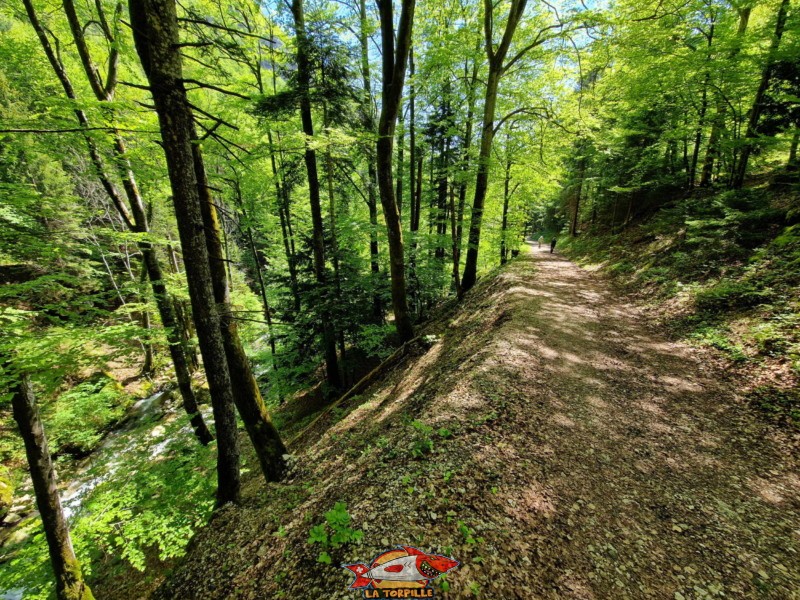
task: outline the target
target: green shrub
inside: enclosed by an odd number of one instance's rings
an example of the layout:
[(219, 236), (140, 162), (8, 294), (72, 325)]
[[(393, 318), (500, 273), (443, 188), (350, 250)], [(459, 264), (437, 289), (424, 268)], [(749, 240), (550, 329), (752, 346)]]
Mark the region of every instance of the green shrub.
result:
[(81, 456), (92, 451), (111, 427), (123, 416), (130, 402), (130, 398), (116, 381), (104, 374), (100, 374), (61, 394), (47, 410), (46, 425), (52, 452), (59, 454), (65, 453)]
[(719, 312), (750, 308), (769, 302), (770, 294), (764, 290), (758, 290), (752, 284), (745, 282), (723, 281), (711, 287), (698, 291), (695, 298), (698, 309), (705, 312)]
[(394, 324), (379, 325), (373, 324), (368, 324), (360, 327), (358, 333), (358, 347), (362, 350), (369, 356), (384, 359), (388, 357), (394, 350), (392, 343), (392, 336), (394, 332)]
[(787, 334), (779, 324), (774, 322), (766, 322), (755, 325), (751, 330), (751, 334), (758, 348), (760, 353), (772, 355), (782, 354), (787, 351), (790, 344)]
[(690, 273), (694, 272), (697, 262), (694, 257), (685, 252), (678, 251), (673, 254), (670, 261), (672, 266), (675, 271), (685, 277)]
[(411, 422), (414, 433), (411, 448), (411, 453), (414, 458), (419, 458), (426, 454), (433, 452), (434, 448), (434, 443), (432, 438), (433, 428), (420, 420), (415, 420)]
[(639, 276), (639, 279), (646, 282), (649, 281), (661, 284), (669, 282), (675, 278), (675, 275), (670, 267), (652, 267), (641, 272)]
[(308, 543), (312, 545), (317, 544), (323, 549), (318, 556), (318, 562), (330, 564), (331, 558), (327, 550), (339, 547), (346, 544), (360, 541), (363, 537), (363, 531), (350, 528), (351, 517), (344, 502), (336, 502), (333, 508), (325, 513), (325, 522), (312, 527), (309, 533)]
[(622, 260), (609, 266), (608, 271), (615, 275), (622, 275), (629, 274), (635, 271), (635, 266), (626, 260)]
[(739, 362), (747, 361), (747, 356), (744, 352), (743, 348), (730, 340), (724, 331), (714, 327), (707, 326), (699, 329), (690, 336), (702, 344), (713, 347), (724, 352), (732, 360)]

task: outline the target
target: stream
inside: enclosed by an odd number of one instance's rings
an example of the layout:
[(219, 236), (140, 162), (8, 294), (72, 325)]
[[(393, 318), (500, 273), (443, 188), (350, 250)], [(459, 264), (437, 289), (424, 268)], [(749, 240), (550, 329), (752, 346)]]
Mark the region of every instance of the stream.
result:
[[(105, 483), (122, 486), (128, 482), (131, 474), (146, 468), (167, 452), (171, 445), (187, 436), (195, 436), (180, 408), (180, 402), (171, 401), (170, 392), (160, 391), (134, 403), (129, 410), (123, 422), (108, 434), (97, 448), (88, 456), (57, 473), (63, 512), (72, 528), (80, 517), (84, 504), (98, 486)], [(6, 530), (0, 551), (0, 600), (21, 600), (27, 596), (25, 587), (10, 584), (15, 580), (14, 575), (4, 571), (10, 567), (5, 562), (9, 555), (23, 548), (40, 528), (40, 523), (34, 502), (31, 483), (29, 479), (17, 489), (12, 511), (23, 517), (20, 521)], [(213, 426), (210, 406), (203, 406), (202, 411), (209, 426)]]
[(95, 451), (80, 463), (76, 471), (71, 474), (70, 482), (61, 494), (62, 509), (66, 518), (70, 523), (79, 512), (84, 499), (100, 484), (113, 478), (125, 462), (125, 458), (142, 443), (143, 434), (150, 433), (145, 439), (150, 441), (151, 452), (150, 457), (154, 458), (164, 452), (170, 441), (168, 438), (162, 439), (160, 434), (164, 433), (164, 427), (156, 423), (165, 416), (161, 401), (166, 392), (160, 391), (148, 397), (138, 400), (131, 408), (123, 424), (109, 433)]

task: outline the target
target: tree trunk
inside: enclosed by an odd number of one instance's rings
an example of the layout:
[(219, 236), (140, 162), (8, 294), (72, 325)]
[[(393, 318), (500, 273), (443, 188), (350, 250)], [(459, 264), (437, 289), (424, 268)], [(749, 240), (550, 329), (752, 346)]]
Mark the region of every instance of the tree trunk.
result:
[(294, 253), (290, 243), (289, 227), (288, 222), (290, 220), (289, 207), (289, 200), (283, 180), (282, 173), (278, 168), (276, 160), (272, 132), (268, 127), (267, 132), (270, 155), (270, 161), (276, 192), (276, 199), (281, 227), (282, 239), (290, 276), (290, 286), (294, 304), (294, 309), (295, 313), (300, 311), (301, 303), (298, 286), (297, 275), (296, 261)]
[(35, 494), (37, 507), (41, 517), (49, 551), (50, 559), (56, 581), (56, 592), (58, 600), (94, 600), (91, 590), (83, 579), (80, 566), (73, 549), (67, 523), (63, 513), (57, 487), (56, 476), (31, 382), (27, 375), (22, 374), (18, 385), (13, 392), (12, 403), (13, 415), (23, 439)]
[[(462, 157), (462, 181), (459, 187), (459, 197), (456, 221), (456, 243), (458, 250), (458, 257), (454, 256), (454, 260), (458, 259), (458, 263), (454, 265), (455, 273), (459, 271), (463, 237), (463, 219), (467, 193), (467, 177), (470, 167), (469, 151), (472, 143), (475, 107), (477, 99), (475, 92), (478, 74), (478, 62), (476, 59), (473, 63), (467, 91), (467, 110)], [(459, 297), (463, 294), (460, 281), (457, 288)], [(469, 64), (465, 62), (465, 79), (469, 71)]]
[(450, 187), (449, 203), (452, 251), (452, 273), (454, 289), (457, 297), (461, 296), (460, 280), (459, 273), (460, 249), (457, 242), (457, 229), (455, 203), (455, 192), (456, 186), (454, 181)]
[[(267, 294), (266, 283), (264, 279), (257, 249), (253, 233), (252, 228), (249, 224), (244, 227), (259, 286), (259, 292), (261, 296), (265, 320), (267, 324), (273, 367), (277, 370), (275, 339), (273, 333), (273, 327), (270, 307)], [(248, 221), (248, 217), (243, 198), (240, 185), (238, 180), (233, 180), (235, 199), (236, 203), (246, 222)]]
[(436, 227), (437, 233), (435, 255), (437, 259), (444, 260), (445, 252), (444, 246), (447, 227), (447, 221), (448, 203), (447, 199), (448, 191), (448, 174), (447, 167), (449, 151), (449, 139), (446, 135), (442, 140), (442, 146), (439, 161), (439, 169), (437, 185), (437, 196)]
[(234, 408), (234, 395), (212, 281), (199, 189), (195, 172), (193, 152), (193, 119), (183, 83), (177, 18), (174, 0), (130, 0), (129, 7), (136, 48), (149, 81), (158, 116), (171, 187), (174, 207), (183, 251), (191, 260), (184, 261), (194, 318), (212, 399), (218, 443), (217, 473), (218, 477), (217, 506), (238, 501), (240, 496), (239, 451)]
[(708, 106), (708, 86), (710, 78), (710, 74), (706, 74), (701, 95), (701, 103), (698, 117), (698, 124), (696, 129), (689, 175), (689, 185), (690, 189), (695, 187), (697, 168), (703, 131), (705, 124), (706, 114)]
[[(141, 371), (141, 375), (149, 377), (153, 375), (155, 371), (154, 360), (154, 349), (152, 341), (152, 327), (150, 311), (144, 308), (140, 315), (140, 325), (147, 333), (147, 340), (144, 342), (145, 354)], [(147, 278), (147, 273), (146, 268), (142, 268), (139, 281), (140, 288), (143, 288), (144, 283)]]
[(798, 145), (800, 142), (800, 126), (795, 125), (792, 139), (790, 147), (789, 157), (786, 165), (788, 170), (797, 170), (800, 165), (798, 158)]
[(586, 174), (586, 158), (583, 154), (584, 150), (583, 144), (580, 144), (581, 156), (579, 160), (578, 186), (575, 203), (575, 207), (572, 222), (570, 228), (570, 235), (574, 237), (577, 233), (580, 213), (580, 208), (583, 192), (584, 182)]
[(398, 112), (398, 121), (399, 125), (397, 133), (397, 150), (396, 187), (395, 196), (398, 206), (398, 212), (402, 221), (404, 184), (404, 171), (403, 167), (404, 161), (404, 142), (405, 138), (404, 117), (402, 99)]
[[(336, 208), (335, 203), (333, 158), (330, 149), (330, 142), (325, 149), (325, 168), (329, 209), (331, 248), (331, 253), (334, 272), (334, 287), (336, 304), (341, 305), (341, 286), (338, 243), (337, 234)], [(342, 328), (338, 328), (337, 334), (340, 360), (346, 365), (346, 355), (345, 336)], [(327, 131), (330, 125), (327, 105), (323, 102), (323, 127)], [(342, 368), (343, 386), (348, 388), (347, 368)]]
[(508, 221), (508, 213), (510, 194), (511, 168), (512, 164), (511, 160), (507, 160), (505, 167), (503, 205), (501, 227), (500, 263), (502, 265), (507, 262), (507, 249), (506, 240)]
[[(721, 92), (717, 92), (716, 113), (713, 121), (699, 186), (704, 187), (710, 185), (714, 172), (714, 162), (719, 159), (719, 143), (725, 123), (725, 115), (727, 111), (727, 104)], [(738, 8), (739, 21), (734, 46), (728, 54), (728, 60), (735, 58), (741, 50), (741, 41), (747, 29), (752, 7)]]
[[(377, 201), (376, 193), (377, 177), (374, 153), (374, 147), (369, 143), (366, 150), (368, 166), (367, 203), (369, 211), (370, 227), (370, 265), (372, 277), (373, 292), (372, 309), (374, 323), (384, 324), (384, 313), (383, 302), (379, 291), (380, 281), (380, 273), (379, 252), (377, 232), (378, 223), (377, 216)], [(365, 130), (371, 134), (375, 133), (375, 123), (369, 59), (369, 43), (366, 4), (366, 0), (359, 0), (359, 16), (360, 20), (359, 37), (362, 77), (364, 88), (363, 108), (364, 126)]]
[(712, 124), (708, 144), (699, 182), (700, 187), (706, 187), (711, 184), (714, 168), (714, 163), (718, 156), (720, 140), (725, 121), (725, 114), (727, 110), (727, 106), (722, 99), (718, 99), (716, 111)]
[(415, 70), (413, 44), (409, 51), (409, 67), (410, 71), (409, 84), (409, 212), (409, 231), (412, 231), (412, 224), (415, 217), (416, 163), (416, 111)]
[[(297, 75), (300, 92), (300, 111), (303, 130), (309, 141), (314, 135), (310, 95), (311, 75), (309, 57), (309, 41), (306, 34), (304, 15), (303, 0), (292, 0), (291, 6), (296, 32), (297, 58)], [(309, 197), (312, 219), (313, 237), (314, 271), (318, 287), (322, 291), (326, 286), (324, 235), (320, 196), (320, 188), (315, 150), (307, 142), (304, 155), (309, 187)], [(335, 333), (331, 319), (326, 316), (327, 310), (323, 310), (322, 321), (324, 349), (328, 384), (337, 389), (341, 387), (341, 381), (335, 343)]]
[(703, 83), (701, 94), (701, 102), (698, 117), (698, 122), (695, 135), (692, 157), (689, 176), (689, 188), (694, 189), (696, 182), (696, 176), (703, 131), (706, 123), (706, 118), (708, 107), (708, 90), (711, 79), (711, 75), (708, 63), (712, 61), (711, 48), (714, 40), (715, 24), (715, 16), (713, 12), (710, 19), (709, 31), (707, 39), (706, 72)]
[(777, 15), (776, 24), (766, 62), (763, 69), (759, 85), (749, 115), (745, 137), (745, 142), (734, 173), (732, 178), (731, 187), (738, 189), (742, 187), (746, 175), (748, 160), (754, 146), (753, 140), (758, 136), (758, 124), (763, 108), (763, 100), (769, 86), (773, 67), (782, 36), (785, 28), (789, 6), (789, 0), (782, 0)]
[(412, 286), (412, 296), (413, 297), (417, 312), (419, 308), (419, 281), (417, 275), (416, 263), (417, 255), (417, 236), (420, 224), (421, 201), (422, 193), (422, 175), (424, 160), (422, 153), (418, 149), (416, 153), (418, 154), (416, 169), (416, 187), (413, 192), (412, 203), (413, 208), (410, 229), (411, 245), (409, 255), (409, 274)]
[(286, 449), (277, 430), (271, 421), (249, 361), (239, 336), (237, 323), (231, 309), (230, 294), (226, 272), (226, 259), (223, 250), (220, 219), (208, 183), (201, 149), (192, 124), (191, 130), (193, 163), (201, 209), (214, 296), (218, 306), (223, 345), (233, 388), (233, 399), (250, 438), (259, 461), (262, 472), (267, 482), (279, 480), (284, 470)]
[(494, 122), (497, 94), (500, 77), (499, 68), (490, 66), (485, 99), (482, 133), (471, 219), (468, 237), (468, 245), (462, 281), (462, 294), (470, 290), (475, 284), (477, 277), (477, 266), (484, 206), (488, 183), (492, 144), (494, 136)]
[(410, 294), (415, 307), (418, 294), (418, 281), (416, 269), (417, 233), (419, 226), (419, 219), (420, 203), (417, 190), (421, 185), (421, 170), (418, 166), (422, 159), (417, 157), (419, 153), (416, 142), (416, 87), (413, 43), (409, 50), (409, 66), (410, 70), (409, 89), (409, 195), (409, 237), (410, 241), (409, 258), (409, 272)]
[[(489, 70), (485, 95), (483, 121), (475, 190), (468, 241), (468, 246), (462, 282), (462, 293), (469, 291), (475, 284), (477, 277), (477, 266), (484, 206), (488, 185), (492, 145), (495, 133), (494, 122), (498, 89), (501, 76), (506, 68), (505, 58), (517, 27), (526, 7), (527, 0), (512, 0), (503, 36), (498, 47), (494, 49), (493, 34), (493, 13), (494, 5), (491, 0), (484, 0), (484, 31), (486, 42), (486, 52), (489, 65)], [(523, 54), (519, 54), (509, 62), (509, 66)]]
[(392, 180), (393, 173), (392, 154), (396, 123), (399, 109), (411, 39), (415, 6), (415, 0), (403, 0), (397, 35), (397, 42), (395, 46), (395, 37), (392, 0), (379, 0), (379, 8), (381, 25), (383, 78), (382, 103), (376, 148), (377, 175), (382, 206), (387, 229), (390, 263), (391, 286), (395, 324), (398, 335), (402, 342), (410, 341), (414, 335), (406, 294), (404, 249), (399, 211)]

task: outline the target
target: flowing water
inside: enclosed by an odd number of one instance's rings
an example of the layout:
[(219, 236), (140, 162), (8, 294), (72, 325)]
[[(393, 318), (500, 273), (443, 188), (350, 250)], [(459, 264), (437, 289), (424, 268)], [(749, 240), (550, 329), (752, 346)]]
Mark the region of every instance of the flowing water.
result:
[(70, 477), (70, 483), (61, 494), (62, 509), (69, 522), (79, 511), (83, 501), (98, 485), (113, 478), (125, 462), (126, 457), (145, 440), (152, 440), (151, 459), (163, 452), (169, 443), (169, 439), (160, 439), (159, 435), (165, 428), (155, 423), (164, 415), (164, 408), (161, 402), (164, 397), (165, 392), (158, 392), (136, 402), (131, 408), (124, 423), (118, 428), (109, 433), (98, 448), (86, 459)]
[[(145, 468), (167, 452), (171, 445), (185, 436), (194, 436), (192, 430), (179, 410), (179, 405), (169, 401), (170, 395), (162, 391), (137, 401), (129, 410), (124, 421), (107, 435), (99, 446), (86, 458), (58, 473), (60, 494), (63, 511), (71, 526), (76, 522), (87, 499), (98, 486), (107, 482), (113, 485), (124, 485), (132, 473)], [(17, 490), (18, 501), (13, 510), (24, 517), (21, 521), (9, 529), (0, 549), (0, 600), (21, 600), (26, 597), (26, 588), (8, 584), (14, 579), (8, 580), (2, 570), (10, 568), (5, 563), (8, 555), (27, 543), (40, 525), (34, 502), (30, 479)], [(203, 407), (204, 416), (211, 427), (210, 407)]]

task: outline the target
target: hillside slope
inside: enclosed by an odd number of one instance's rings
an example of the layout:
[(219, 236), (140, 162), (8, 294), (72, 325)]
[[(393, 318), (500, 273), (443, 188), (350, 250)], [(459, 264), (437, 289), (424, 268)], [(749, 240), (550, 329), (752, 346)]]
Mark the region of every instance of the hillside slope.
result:
[(728, 369), (735, 370), (746, 401), (776, 423), (800, 432), (800, 235), (800, 197), (795, 186), (778, 185), (780, 174), (752, 180), (749, 187), (738, 191), (702, 189), (689, 196), (665, 203), (658, 211), (614, 233), (598, 224), (559, 243), (569, 257), (593, 270), (600, 270), (645, 308), (648, 317), (665, 328), (673, 338), (715, 348)]
[[(604, 282), (559, 256), (532, 249), (477, 286), (464, 301), (426, 329), (430, 348), (416, 350), (364, 393), (330, 410), (292, 443), (293, 470), (286, 482), (265, 488), (252, 472), (241, 508), (224, 508), (190, 545), (189, 554), (153, 596), (160, 599), (219, 598), (357, 598), (361, 594), (346, 589), (353, 577), (338, 564), (370, 561), (377, 553), (402, 544), (452, 556), (463, 563), (439, 587), (439, 597), (528, 598), (800, 598), (797, 525), (800, 520), (800, 483), (795, 458), (781, 451), (783, 432), (763, 422), (736, 399), (734, 386), (696, 351), (648, 328), (631, 303), (611, 292)], [(329, 516), (344, 539), (358, 539), (351, 529), (363, 530), (363, 539), (332, 548), (308, 538), (338, 501), (346, 503), (350, 523), (340, 508)], [(330, 525), (315, 530), (315, 540), (335, 532)], [(322, 551), (330, 555), (331, 565), (318, 560)]]

